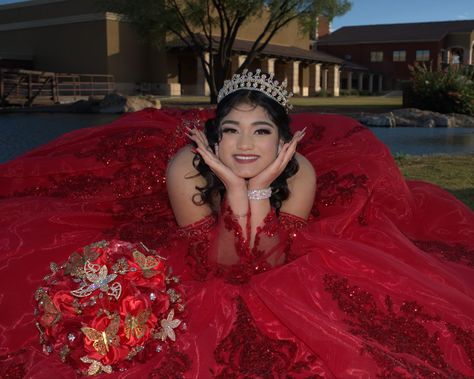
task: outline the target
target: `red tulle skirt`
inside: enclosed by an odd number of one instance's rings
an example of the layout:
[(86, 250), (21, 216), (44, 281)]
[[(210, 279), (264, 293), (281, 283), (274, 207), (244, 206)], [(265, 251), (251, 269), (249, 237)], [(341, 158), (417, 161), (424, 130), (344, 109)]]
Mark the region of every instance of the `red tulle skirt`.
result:
[(235, 285), (219, 278), (200, 281), (194, 279), (184, 261), (186, 245), (174, 236), (177, 228), (167, 197), (165, 171), (168, 160), (178, 149), (186, 144), (185, 125), (201, 125), (212, 113), (207, 111), (146, 110), (124, 116), (111, 124), (72, 132), (28, 154), (0, 167), (0, 378), (72, 378), (81, 375), (56, 354), (43, 352), (35, 325), (35, 292), (50, 271), (50, 262), (62, 263), (77, 249), (98, 240), (119, 240), (142, 243), (157, 249), (181, 279), (186, 308), (175, 342), (146, 359), (138, 359), (128, 370), (100, 376), (124, 378), (150, 377), (171, 378), (474, 378), (474, 213), (451, 195), (431, 184), (415, 181), (405, 181), (386, 147), (366, 128), (349, 118), (333, 115), (299, 114), (292, 116), (292, 129), (309, 128), (298, 150), (314, 165), (318, 177), (317, 192), (310, 222), (292, 244), (292, 262), (252, 277), (246, 284)]

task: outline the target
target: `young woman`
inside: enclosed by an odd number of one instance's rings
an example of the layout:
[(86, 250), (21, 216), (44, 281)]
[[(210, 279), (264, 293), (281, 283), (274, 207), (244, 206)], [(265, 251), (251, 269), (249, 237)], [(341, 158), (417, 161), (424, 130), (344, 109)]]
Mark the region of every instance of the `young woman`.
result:
[[(313, 167), (308, 160), (296, 152), (297, 143), (304, 137), (304, 130), (297, 131), (292, 138), (289, 123), (289, 118), (285, 108), (266, 94), (259, 91), (244, 89), (229, 94), (220, 102), (215, 118), (208, 121), (204, 132), (194, 128), (188, 130), (188, 136), (195, 143), (196, 149), (189, 145), (180, 150), (171, 161), (167, 173), (168, 192), (175, 217), (179, 226), (187, 226), (207, 217), (214, 217), (216, 213), (222, 215), (227, 207), (237, 226), (236, 232), (241, 234), (256, 258), (255, 252), (260, 248), (256, 243), (258, 232), (268, 221), (268, 216), (275, 212), (276, 224), (279, 218), (292, 218), (304, 221), (308, 218), (314, 201), (316, 179)], [(276, 237), (271, 248), (267, 239), (262, 263), (266, 263), (272, 266), (285, 260), (284, 254), (275, 247), (281, 242)], [(239, 263), (242, 250), (216, 248), (216, 263), (229, 264)], [(224, 240), (228, 237), (226, 231), (221, 229), (216, 242)]]
[[(289, 124), (287, 93), (270, 77), (245, 73), (234, 77), (222, 90), (216, 111), (149, 110), (128, 115), (109, 125), (71, 133), (0, 168), (0, 377), (67, 378), (98, 374), (102, 377), (217, 378), (466, 378), (474, 376), (474, 213), (453, 197), (432, 184), (404, 181), (387, 148), (367, 129), (351, 119), (334, 115), (293, 114)], [(150, 282), (167, 285), (157, 273), (160, 256), (180, 279), (179, 294), (171, 289), (160, 297), (149, 290)], [(112, 265), (106, 259), (96, 258), (97, 249), (128, 252), (133, 270), (122, 262)], [(53, 291), (58, 270), (72, 286), (71, 291)], [(48, 327), (62, 326), (53, 347), (47, 341)], [(83, 321), (88, 309), (98, 311), (91, 326)], [(117, 314), (109, 312), (116, 303), (126, 302)], [(152, 351), (141, 340), (154, 335), (152, 344)], [(135, 283), (138, 292), (128, 291), (126, 284)], [(154, 256), (139, 243), (158, 250)], [(89, 284), (80, 286), (88, 269)], [(51, 261), (67, 264), (47, 266)], [(89, 245), (101, 239), (110, 241)]]

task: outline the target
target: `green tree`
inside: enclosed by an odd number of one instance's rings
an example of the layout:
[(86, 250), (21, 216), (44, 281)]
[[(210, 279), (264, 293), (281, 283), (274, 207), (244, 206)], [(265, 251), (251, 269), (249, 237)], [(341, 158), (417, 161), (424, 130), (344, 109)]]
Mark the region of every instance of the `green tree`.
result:
[[(230, 72), (231, 64), (232, 48), (241, 27), (246, 23), (255, 22), (261, 23), (259, 32), (245, 60), (239, 68), (240, 72), (252, 62), (271, 40), (276, 32), (293, 20), (298, 20), (302, 32), (309, 33), (316, 25), (318, 16), (325, 16), (331, 21), (334, 17), (342, 15), (349, 11), (352, 4), (347, 0), (154, 0), (98, 0), (105, 9), (124, 15), (135, 27), (141, 37), (161, 47), (173, 37), (183, 43), (196, 53), (202, 65), (204, 74), (210, 88), (211, 102), (216, 103), (217, 92)], [(207, 52), (212, 58), (208, 62), (205, 58)], [(261, 17), (265, 11), (269, 17)]]

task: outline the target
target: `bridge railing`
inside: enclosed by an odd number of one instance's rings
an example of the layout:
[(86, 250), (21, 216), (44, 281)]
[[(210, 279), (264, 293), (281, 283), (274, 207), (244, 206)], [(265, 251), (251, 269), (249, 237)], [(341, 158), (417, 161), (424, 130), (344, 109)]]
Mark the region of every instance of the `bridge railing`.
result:
[(58, 103), (62, 101), (70, 101), (90, 96), (103, 96), (115, 90), (115, 81), (113, 75), (79, 74), (58, 73), (17, 69), (0, 69), (0, 105), (13, 104), (17, 104), (29, 106), (35, 103)]

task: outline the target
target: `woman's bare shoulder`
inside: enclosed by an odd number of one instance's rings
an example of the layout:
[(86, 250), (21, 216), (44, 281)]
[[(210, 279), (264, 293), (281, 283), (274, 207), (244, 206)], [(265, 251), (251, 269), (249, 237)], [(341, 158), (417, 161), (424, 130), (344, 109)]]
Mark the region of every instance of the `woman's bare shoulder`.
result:
[(295, 215), (304, 218), (308, 217), (312, 207), (314, 200), (316, 188), (316, 175), (313, 165), (302, 155), (298, 153), (295, 156), (299, 167), (297, 173), (287, 181), (290, 192), (289, 198), (282, 204), (281, 211)]
[(179, 150), (172, 158), (168, 164), (166, 177), (167, 183), (168, 196), (176, 219), (179, 225), (183, 226), (194, 222), (211, 213), (210, 208), (206, 205), (197, 205), (193, 200), (199, 193), (196, 187), (202, 187), (206, 185), (206, 181), (200, 174), (194, 166), (193, 161), (195, 156), (191, 146), (188, 145)]
[(314, 167), (308, 159), (302, 155), (296, 152), (295, 157), (298, 163), (298, 170), (296, 174), (288, 180), (289, 187), (296, 186), (300, 187), (304, 185), (315, 185), (316, 181), (316, 173)]
[(177, 152), (170, 160), (168, 164), (168, 170), (179, 170), (185, 168), (185, 167), (194, 169), (193, 163), (194, 154), (192, 150), (192, 145), (187, 145), (177, 151)]

